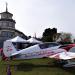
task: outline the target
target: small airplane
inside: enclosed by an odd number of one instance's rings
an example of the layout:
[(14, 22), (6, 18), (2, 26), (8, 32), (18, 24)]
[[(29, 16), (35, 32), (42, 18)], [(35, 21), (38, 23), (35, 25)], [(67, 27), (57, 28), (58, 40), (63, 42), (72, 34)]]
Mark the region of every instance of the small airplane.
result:
[[(46, 57), (53, 58), (61, 60), (67, 60), (74, 59), (75, 57), (75, 53), (74, 52), (70, 52), (64, 49), (64, 47), (63, 49), (61, 45), (53, 46), (50, 45), (50, 48), (49, 45), (50, 44), (39, 44), (32, 46), (29, 47), (24, 49), (18, 50), (17, 50), (11, 41), (6, 41), (4, 42), (3, 51), (4, 55), (8, 58), (11, 58), (15, 60), (16, 59), (28, 59), (37, 58), (41, 58)], [(75, 50), (75, 46), (71, 48), (71, 49)]]
[(48, 57), (48, 55), (52, 55), (58, 53), (59, 51), (59, 53), (63, 51), (62, 49), (60, 50), (55, 50), (58, 49), (61, 45), (54, 43), (47, 43), (34, 45), (24, 49), (16, 49), (13, 43), (9, 41), (5, 41), (3, 47), (3, 52), (6, 57), (11, 57), (15, 56), (16, 59), (26, 59), (37, 58)]

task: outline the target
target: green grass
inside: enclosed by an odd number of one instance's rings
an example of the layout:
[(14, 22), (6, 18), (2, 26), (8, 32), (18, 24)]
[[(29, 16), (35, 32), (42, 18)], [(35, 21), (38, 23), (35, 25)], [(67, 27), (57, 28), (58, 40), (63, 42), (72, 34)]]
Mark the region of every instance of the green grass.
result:
[(11, 69), (11, 71), (12, 75), (74, 75), (75, 73), (75, 68), (68, 68), (70, 69), (61, 67), (59, 65), (55, 64), (53, 59), (45, 58), (41, 59), (37, 59), (25, 60), (20, 61), (22, 60), (19, 60), (15, 61), (17, 60), (8, 62), (4, 61), (0, 61), (0, 75), (7, 75), (6, 68), (9, 62)]

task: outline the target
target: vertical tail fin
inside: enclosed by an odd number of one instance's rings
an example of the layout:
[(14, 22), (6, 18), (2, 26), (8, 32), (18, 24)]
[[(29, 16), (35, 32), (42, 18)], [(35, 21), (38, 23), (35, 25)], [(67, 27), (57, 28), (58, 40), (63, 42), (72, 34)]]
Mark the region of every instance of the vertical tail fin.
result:
[(5, 41), (3, 47), (3, 52), (6, 57), (10, 57), (12, 54), (13, 53), (17, 52), (16, 51), (16, 49), (12, 43), (13, 42), (7, 41)]

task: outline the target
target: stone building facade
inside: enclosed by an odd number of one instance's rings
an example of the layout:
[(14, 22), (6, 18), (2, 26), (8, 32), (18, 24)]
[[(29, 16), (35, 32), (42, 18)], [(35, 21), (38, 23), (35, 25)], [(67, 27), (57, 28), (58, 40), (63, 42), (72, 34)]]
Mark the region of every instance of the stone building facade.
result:
[(4, 47), (3, 46), (3, 42), (8, 39), (15, 38), (13, 37), (19, 36), (23, 38), (27, 39), (27, 36), (23, 33), (20, 31), (16, 29), (15, 28), (15, 22), (16, 24), (15, 20), (12, 19), (13, 15), (12, 13), (8, 12), (7, 5), (6, 7), (6, 11), (1, 13), (0, 14), (0, 48)]

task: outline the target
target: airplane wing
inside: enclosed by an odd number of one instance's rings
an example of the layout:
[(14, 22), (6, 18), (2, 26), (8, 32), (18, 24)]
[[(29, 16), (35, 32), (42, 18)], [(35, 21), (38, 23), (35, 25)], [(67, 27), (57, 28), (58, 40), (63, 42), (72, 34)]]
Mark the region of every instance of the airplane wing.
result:
[(28, 50), (24, 51), (26, 50), (19, 50), (21, 51), (16, 51), (16, 52), (11, 54), (11, 56), (14, 56), (27, 51)]
[(62, 53), (58, 53), (51, 56), (48, 57), (50, 58), (61, 59), (66, 60), (75, 58), (75, 53), (73, 52), (60, 52)]
[[(25, 53), (26, 54), (26, 53), (31, 53), (37, 50), (39, 50), (39, 48), (38, 45), (33, 46), (15, 52), (16, 52), (11, 54), (11, 56), (14, 56), (19, 54), (24, 54)], [(33, 51), (34, 50), (34, 51)]]

